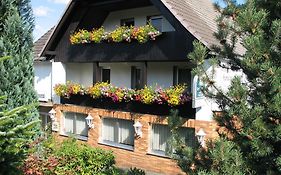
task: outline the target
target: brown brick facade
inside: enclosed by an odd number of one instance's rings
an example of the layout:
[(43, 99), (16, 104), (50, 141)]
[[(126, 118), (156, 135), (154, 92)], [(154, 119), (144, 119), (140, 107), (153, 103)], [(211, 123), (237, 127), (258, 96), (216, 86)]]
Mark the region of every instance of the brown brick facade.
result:
[[(116, 165), (119, 167), (126, 168), (135, 167), (143, 169), (149, 172), (171, 175), (182, 174), (181, 170), (179, 168), (174, 161), (168, 158), (149, 154), (149, 133), (151, 123), (158, 124), (167, 124), (167, 119), (168, 118), (154, 115), (142, 114), (138, 114), (127, 112), (116, 111), (112, 111), (101, 109), (69, 105), (55, 105), (54, 107), (58, 121), (61, 121), (62, 112), (71, 112), (87, 114), (92, 114), (93, 120), (94, 128), (88, 130), (88, 144), (94, 147), (99, 147), (108, 150), (112, 150), (116, 157)], [(143, 133), (141, 138), (135, 138), (134, 143), (134, 150), (132, 151), (105, 145), (99, 143), (99, 139), (101, 135), (101, 130), (102, 118), (109, 117), (138, 121), (142, 124), (142, 133)], [(184, 127), (195, 128), (195, 133), (202, 127), (207, 134), (206, 139), (216, 138), (216, 124), (213, 122), (204, 121), (200, 121), (192, 119), (188, 119), (183, 126)]]

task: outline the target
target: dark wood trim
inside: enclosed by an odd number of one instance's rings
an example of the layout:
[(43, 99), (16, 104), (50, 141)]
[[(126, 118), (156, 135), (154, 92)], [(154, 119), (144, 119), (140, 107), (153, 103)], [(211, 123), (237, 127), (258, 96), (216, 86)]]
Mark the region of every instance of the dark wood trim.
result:
[(108, 5), (109, 4), (123, 2), (127, 0), (108, 0), (106, 1), (93, 3), (89, 6), (95, 6), (93, 7), (99, 6)]
[(136, 85), (136, 68), (137, 67), (133, 66), (131, 68), (131, 88), (134, 89), (135, 89)]
[(99, 63), (98, 62), (94, 62), (93, 65), (93, 84), (94, 84), (101, 81), (101, 68), (99, 67)]
[(46, 55), (50, 56), (51, 55), (56, 55), (56, 51), (46, 51), (46, 53), (45, 51)]
[(177, 85), (178, 79), (178, 67), (177, 66), (173, 66), (173, 86)]
[(147, 84), (147, 62), (145, 62), (147, 61), (143, 62), (141, 69), (141, 83), (142, 87), (146, 86)]

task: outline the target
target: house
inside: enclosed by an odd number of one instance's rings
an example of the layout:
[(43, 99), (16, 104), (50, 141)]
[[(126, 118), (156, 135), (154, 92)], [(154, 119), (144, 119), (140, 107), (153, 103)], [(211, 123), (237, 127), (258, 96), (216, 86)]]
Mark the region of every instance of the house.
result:
[(38, 95), (39, 103), (39, 112), (42, 123), (42, 126), (46, 126), (48, 122), (50, 122), (49, 116), (48, 112), (52, 109), (53, 105), (52, 98), (53, 95), (52, 90), (53, 89), (52, 82), (52, 65), (51, 58), (41, 57), (40, 54), (46, 43), (51, 35), (53, 30), (54, 30), (54, 27), (53, 27), (37, 40), (35, 41), (33, 50), (34, 56), (34, 86), (36, 91)]
[[(168, 146), (167, 140), (170, 134), (167, 122), (168, 109), (175, 108), (179, 109), (185, 120), (181, 133), (187, 144), (192, 146), (196, 140), (195, 135), (199, 130), (203, 129), (207, 139), (216, 137), (216, 125), (212, 120), (213, 112), (218, 110), (215, 103), (205, 98), (200, 92), (200, 82), (197, 76), (191, 75), (192, 64), (187, 58), (187, 54), (193, 50), (192, 42), (197, 39), (209, 48), (218, 41), (212, 36), (216, 29), (215, 19), (217, 14), (214, 9), (210, 0), (97, 0), (93, 1), (87, 0), (71, 0), (64, 14), (43, 47), (40, 56), (48, 59), (38, 67), (37, 72), (44, 72), (43, 69), (48, 69), (48, 83), (36, 84), (39, 95), (41, 90), (60, 83), (64, 85), (68, 81), (79, 84), (72, 84), (78, 91), (68, 96), (68, 98), (55, 96), (53, 91), (49, 91), (44, 97), (54, 103), (51, 115), (53, 119), (53, 129), (58, 137), (67, 137), (74, 134), (81, 140), (95, 147), (112, 150), (116, 156), (117, 166), (126, 168), (135, 167), (144, 169), (153, 174), (180, 174), (181, 170), (177, 166), (166, 154)], [(185, 92), (192, 93), (192, 99), (181, 105), (175, 106), (164, 104), (143, 104), (135, 100), (113, 102), (107, 99), (93, 99), (93, 94), (80, 94), (82, 84), (85, 88), (98, 82), (109, 82), (115, 87), (121, 87), (122, 93), (125, 88), (140, 89), (146, 86), (156, 86), (160, 88), (168, 88), (175, 85), (184, 83), (188, 85)], [(128, 36), (120, 42), (109, 32), (115, 30), (117, 26), (127, 26), (126, 30), (133, 26), (137, 27), (145, 26), (149, 23), (162, 34), (144, 43), (136, 41), (127, 42)], [(226, 87), (230, 72), (220, 72), (216, 78)], [(70, 36), (75, 37), (75, 41), (70, 42)], [(94, 29), (96, 33), (88, 33)], [(49, 68), (43, 68), (45, 63)], [(207, 64), (205, 69), (211, 69)]]

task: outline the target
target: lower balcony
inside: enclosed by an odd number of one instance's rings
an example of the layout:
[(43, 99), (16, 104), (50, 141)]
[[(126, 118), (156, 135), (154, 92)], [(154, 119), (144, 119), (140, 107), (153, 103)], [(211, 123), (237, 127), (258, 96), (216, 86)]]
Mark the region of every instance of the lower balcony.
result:
[(185, 118), (194, 119), (196, 110), (192, 108), (192, 101), (184, 102), (186, 103), (175, 106), (171, 106), (167, 104), (155, 104), (157, 103), (149, 104), (145, 104), (141, 102), (134, 101), (124, 102), (113, 102), (111, 98), (101, 98), (95, 99), (93, 98), (89, 95), (83, 95), (77, 94), (75, 95), (71, 95), (71, 96), (67, 98), (65, 97), (61, 97), (61, 103), (64, 104), (71, 104), (80, 106), (84, 106), (103, 109), (121, 111), (131, 112), (136, 113), (149, 114), (165, 116), (169, 115), (171, 110), (177, 110), (179, 111), (179, 115)]

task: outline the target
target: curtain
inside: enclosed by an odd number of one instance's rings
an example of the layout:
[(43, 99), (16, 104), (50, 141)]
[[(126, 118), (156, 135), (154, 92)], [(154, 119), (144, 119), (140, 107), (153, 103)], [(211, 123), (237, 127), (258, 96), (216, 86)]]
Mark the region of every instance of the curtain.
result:
[(73, 134), (74, 132), (74, 113), (65, 113), (65, 114), (64, 118), (65, 116), (64, 130), (65, 134)]
[(111, 141), (113, 142), (115, 141), (114, 137), (114, 133), (116, 122), (114, 122), (114, 119), (106, 118), (104, 118), (103, 121), (102, 132), (102, 136), (103, 140), (107, 141)]
[(120, 120), (118, 121), (119, 125), (119, 143), (129, 145), (134, 145), (134, 130), (133, 123), (134, 125), (133, 121), (124, 120)]
[(165, 152), (167, 148), (167, 143), (168, 139), (171, 135), (171, 133), (167, 125), (159, 125), (155, 124), (153, 125), (152, 126), (151, 143), (151, 149), (154, 151), (160, 151), (165, 153)]
[(86, 123), (86, 119), (85, 121), (86, 116), (84, 114), (80, 114), (76, 113), (76, 133), (77, 135), (86, 136), (87, 138), (88, 134), (88, 127)]

